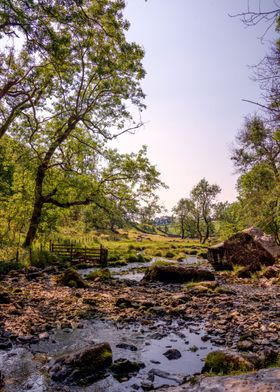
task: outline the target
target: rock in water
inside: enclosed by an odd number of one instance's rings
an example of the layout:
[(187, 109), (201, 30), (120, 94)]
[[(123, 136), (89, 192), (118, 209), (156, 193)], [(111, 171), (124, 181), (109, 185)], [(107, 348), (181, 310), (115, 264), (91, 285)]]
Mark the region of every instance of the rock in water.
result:
[(229, 374), (233, 372), (246, 372), (254, 370), (254, 365), (240, 354), (234, 352), (222, 351), (213, 351), (208, 354), (205, 360), (204, 366), (201, 373), (208, 373), (221, 375), (225, 375)]
[(249, 267), (251, 271), (259, 270), (261, 265), (271, 265), (275, 263), (278, 257), (280, 257), (280, 247), (275, 244), (271, 236), (264, 234), (259, 228), (250, 228), (234, 235), (222, 243), (209, 248), (207, 257), (213, 266), (215, 270), (232, 269), (234, 265), (239, 265)]
[(144, 280), (153, 281), (159, 281), (169, 283), (181, 283), (193, 281), (195, 282), (206, 281), (211, 281), (215, 280), (214, 274), (210, 271), (206, 269), (200, 269), (189, 267), (184, 267), (180, 265), (172, 264), (168, 265), (162, 264), (155, 264), (146, 269)]
[(178, 359), (182, 356), (179, 350), (175, 349), (170, 349), (166, 351), (163, 355), (170, 360), (173, 360)]
[(128, 360), (128, 359), (121, 358), (117, 360), (116, 360), (110, 368), (115, 378), (120, 379), (118, 378), (126, 377), (130, 378), (133, 374), (134, 375), (139, 372), (140, 369), (145, 367), (145, 364), (141, 362), (137, 362)]
[(86, 384), (94, 381), (100, 378), (104, 375), (104, 371), (112, 364), (112, 351), (110, 345), (107, 343), (101, 343), (64, 355), (63, 355), (56, 359), (49, 369), (49, 374), (54, 381), (63, 382), (67, 384)]

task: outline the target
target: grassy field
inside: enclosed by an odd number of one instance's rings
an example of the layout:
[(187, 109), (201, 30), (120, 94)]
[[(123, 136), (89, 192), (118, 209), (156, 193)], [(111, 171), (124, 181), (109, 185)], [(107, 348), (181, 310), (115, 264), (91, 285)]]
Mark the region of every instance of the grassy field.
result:
[[(92, 231), (85, 234), (79, 226), (73, 227), (62, 227), (51, 237), (51, 241), (62, 243), (72, 243), (83, 247), (94, 248), (102, 246), (108, 249), (108, 257), (109, 265), (124, 265), (131, 262), (144, 262), (149, 260), (153, 257), (160, 257), (177, 260), (183, 259), (188, 255), (195, 255), (199, 257), (205, 257), (207, 250), (207, 245), (202, 245), (197, 241), (165, 236), (162, 232), (155, 230), (155, 234), (144, 233), (136, 229), (123, 230), (119, 230), (118, 233)], [(40, 238), (33, 245), (32, 252), (23, 249), (17, 244), (16, 246), (12, 244), (0, 247), (0, 272), (4, 273), (12, 269), (27, 267), (31, 265), (42, 268), (60, 262), (63, 264), (65, 262), (49, 252), (49, 246), (50, 238), (46, 239)]]

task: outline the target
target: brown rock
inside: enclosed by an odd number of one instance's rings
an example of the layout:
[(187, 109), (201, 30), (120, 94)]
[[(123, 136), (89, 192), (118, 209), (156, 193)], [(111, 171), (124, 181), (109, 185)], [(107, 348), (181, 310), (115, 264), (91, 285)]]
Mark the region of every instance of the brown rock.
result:
[(181, 283), (193, 281), (194, 282), (207, 281), (211, 281), (215, 280), (215, 276), (211, 271), (204, 269), (200, 269), (188, 267), (187, 268), (180, 265), (173, 264), (167, 265), (155, 264), (148, 268), (145, 273), (144, 280), (153, 281), (159, 281), (169, 283)]
[(50, 376), (55, 381), (63, 382), (73, 384), (85, 384), (100, 378), (106, 368), (108, 368), (112, 363), (112, 351), (110, 345), (107, 343), (101, 343), (64, 355), (63, 355), (56, 359), (49, 369)]
[(265, 235), (259, 228), (250, 228), (234, 235), (222, 243), (208, 249), (208, 253), (207, 257), (208, 259), (216, 270), (228, 269), (232, 269), (233, 265), (239, 265), (248, 266), (250, 269), (255, 271), (260, 269), (261, 265), (271, 265), (275, 263), (280, 255), (280, 247), (275, 244), (271, 236)]

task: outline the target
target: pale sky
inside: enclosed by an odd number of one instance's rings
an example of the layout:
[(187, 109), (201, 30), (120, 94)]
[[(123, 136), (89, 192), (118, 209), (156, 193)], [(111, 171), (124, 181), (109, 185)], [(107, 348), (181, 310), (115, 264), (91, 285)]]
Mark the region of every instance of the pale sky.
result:
[[(145, 50), (144, 68), (148, 72), (141, 86), (147, 95), (146, 100), (147, 109), (142, 116), (145, 126), (134, 135), (125, 135), (117, 139), (116, 145), (121, 152), (137, 151), (143, 144), (148, 145), (148, 155), (151, 162), (156, 165), (169, 189), (158, 192), (162, 202), (169, 210), (183, 197), (188, 197), (190, 190), (204, 177), (211, 183), (217, 183), (222, 189), (220, 200), (232, 201), (236, 198), (235, 185), (237, 177), (233, 175), (234, 169), (230, 160), (230, 146), (242, 124), (245, 116), (256, 111), (256, 106), (241, 101), (242, 99), (259, 100), (260, 92), (258, 85), (251, 80), (252, 70), (248, 67), (258, 63), (269, 50), (276, 35), (273, 28), (268, 32), (263, 43), (258, 39), (264, 32), (267, 26), (263, 24), (247, 29), (238, 18), (231, 18), (227, 15), (246, 11), (248, 0), (149, 0), (127, 0), (126, 18), (132, 23), (127, 38), (141, 45)], [(261, 4), (269, 9), (274, 8), (274, 2), (270, 0), (263, 0)], [(258, 6), (259, 0), (251, 0), (249, 4)]]

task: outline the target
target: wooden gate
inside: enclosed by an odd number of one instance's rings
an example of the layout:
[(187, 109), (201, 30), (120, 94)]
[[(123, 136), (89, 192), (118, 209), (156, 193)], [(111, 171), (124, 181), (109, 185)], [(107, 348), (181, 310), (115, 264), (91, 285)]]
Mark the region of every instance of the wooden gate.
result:
[(97, 263), (103, 266), (107, 265), (108, 254), (108, 250), (101, 245), (100, 248), (90, 248), (78, 246), (75, 244), (62, 244), (50, 242), (50, 252), (57, 254), (57, 255), (70, 260), (72, 264), (77, 264), (83, 262), (87, 262), (93, 264)]

